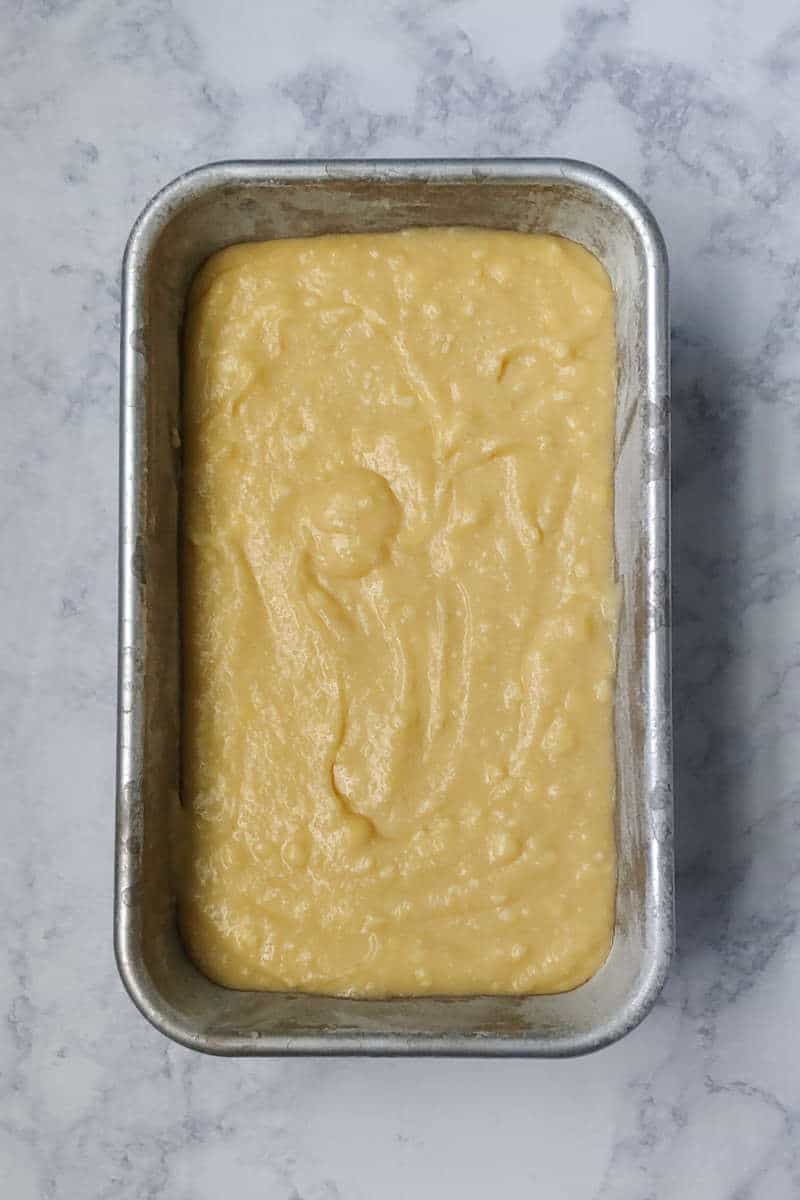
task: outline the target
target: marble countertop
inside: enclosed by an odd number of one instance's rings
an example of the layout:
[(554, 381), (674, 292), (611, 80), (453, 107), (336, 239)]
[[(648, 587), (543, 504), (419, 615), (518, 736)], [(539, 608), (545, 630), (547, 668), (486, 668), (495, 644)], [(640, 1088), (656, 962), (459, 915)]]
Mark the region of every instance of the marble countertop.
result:
[[(631, 0), (533, 5), (527, 0), (295, 0), (291, 4), (198, 0), (9, 0), (0, 33), (3, 259), (0, 472), (0, 760), (2, 764), (0, 1194), (12, 1198), (355, 1200), (542, 1195), (567, 1200), (790, 1200), (800, 1195), (800, 749), (800, 579), (800, 346), (800, 21), (791, 0)], [(150, 194), (184, 169), (220, 157), (562, 154), (597, 162), (639, 189), (657, 214), (671, 251), (674, 343), (674, 646), (679, 879), (677, 959), (661, 1000), (645, 1023), (621, 1043), (586, 1059), (565, 1062), (208, 1060), (167, 1042), (135, 1012), (116, 976), (111, 940), (114, 749), (119, 261), (129, 226)]]

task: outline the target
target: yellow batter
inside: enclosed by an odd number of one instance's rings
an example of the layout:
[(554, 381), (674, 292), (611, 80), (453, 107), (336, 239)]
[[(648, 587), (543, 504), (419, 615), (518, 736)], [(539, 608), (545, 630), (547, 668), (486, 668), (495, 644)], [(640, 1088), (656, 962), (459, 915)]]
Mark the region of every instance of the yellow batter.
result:
[(234, 246), (213, 257), (200, 272), (191, 294), (185, 350), (183, 560), (183, 795), (186, 831), (180, 889), (180, 921), (189, 952), (207, 975), (229, 987), (298, 990), (355, 996), (549, 992), (570, 989), (594, 973), (607, 955), (613, 931), (615, 882), (612, 709), (616, 607), (612, 541), (612, 440), (615, 384), (612, 286), (588, 251), (555, 237), (466, 229), (419, 229), (395, 234), (328, 237)]

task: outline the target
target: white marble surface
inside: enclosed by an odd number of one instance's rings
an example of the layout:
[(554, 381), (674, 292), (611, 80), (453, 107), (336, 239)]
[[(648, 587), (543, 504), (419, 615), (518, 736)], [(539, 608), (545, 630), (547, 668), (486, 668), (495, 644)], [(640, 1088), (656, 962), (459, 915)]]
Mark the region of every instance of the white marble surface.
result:
[[(800, 1195), (800, 785), (800, 646), (798, 556), (800, 529), (800, 24), (793, 0), (645, 0), (536, 4), (530, 0), (256, 1), (2, 0), (0, 11), (3, 272), (0, 293), (0, 562), (0, 707), (2, 991), (0, 1193), (3, 1197), (336, 1200), (550, 1196), (566, 1200), (792, 1200)], [(556, 154), (590, 159), (621, 175), (651, 202), (668, 240), (673, 271), (676, 788), (679, 805), (679, 949), (663, 999), (639, 1031), (590, 1059), (569, 1062), (347, 1061), (212, 1061), (169, 1044), (137, 1015), (118, 982), (111, 947), (114, 696), (118, 275), (123, 243), (136, 213), (155, 189), (187, 167), (225, 156)]]

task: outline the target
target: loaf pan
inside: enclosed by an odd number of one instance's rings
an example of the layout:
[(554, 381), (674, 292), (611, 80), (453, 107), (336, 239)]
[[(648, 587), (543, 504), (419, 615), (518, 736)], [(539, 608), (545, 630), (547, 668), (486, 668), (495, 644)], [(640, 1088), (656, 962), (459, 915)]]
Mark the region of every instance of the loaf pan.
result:
[[(635, 1027), (653, 1004), (667, 972), (673, 941), (673, 857), (669, 597), (669, 369), (667, 264), (663, 240), (649, 211), (627, 187), (595, 167), (562, 159), (529, 160), (316, 162), (230, 162), (204, 166), (173, 181), (148, 204), (131, 233), (123, 264), (121, 364), (121, 464), (118, 763), (115, 908), (115, 948), (121, 976), (134, 1002), (158, 1030), (190, 1048), (227, 1055), (338, 1054), (565, 1056), (595, 1050)], [(622, 597), (615, 710), (618, 872), (615, 936), (608, 960), (592, 979), (569, 993), (527, 997), (438, 997), (368, 1000), (230, 990), (208, 981), (188, 959), (178, 935), (170, 844), (180, 797), (180, 688), (178, 554), (181, 453), (181, 328), (189, 285), (198, 267), (217, 250), (241, 241), (441, 225), (465, 225), (559, 234), (584, 245), (605, 265), (615, 290), (618, 357), (614, 524), (616, 562)]]

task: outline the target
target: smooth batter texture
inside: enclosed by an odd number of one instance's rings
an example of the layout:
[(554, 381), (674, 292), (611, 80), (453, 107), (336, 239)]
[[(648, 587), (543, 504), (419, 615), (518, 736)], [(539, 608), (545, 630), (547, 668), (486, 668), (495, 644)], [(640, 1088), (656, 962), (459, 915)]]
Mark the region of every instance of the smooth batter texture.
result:
[(588, 251), (559, 238), (472, 229), (420, 229), (394, 234), (327, 237), (234, 246), (212, 257), (194, 283), (186, 330), (182, 592), (184, 669), (183, 794), (185, 829), (179, 903), (183, 935), (194, 961), (213, 979), (235, 988), (288, 989), (356, 996), (549, 992), (570, 989), (590, 977), (608, 955), (614, 924), (615, 869), (612, 704), (617, 594), (612, 570), (612, 454), (615, 384), (612, 286)]

